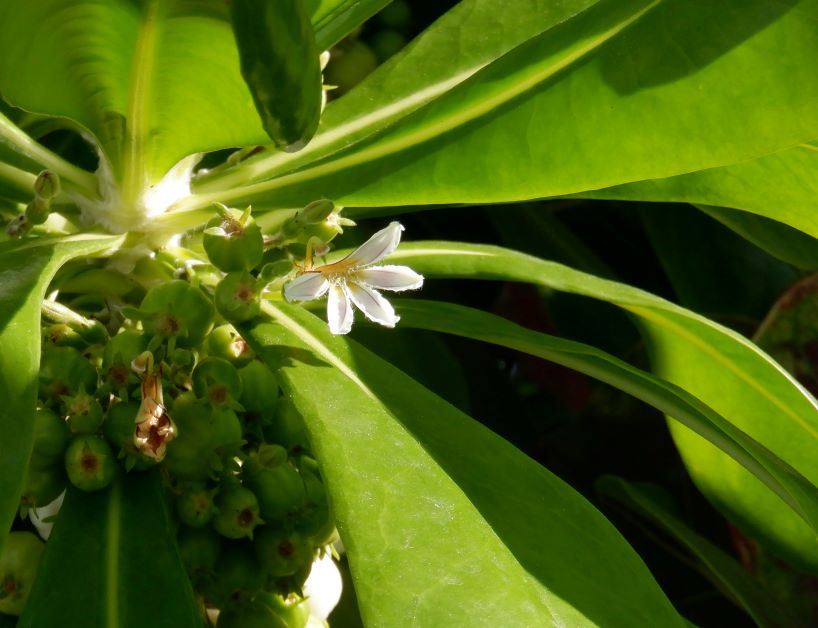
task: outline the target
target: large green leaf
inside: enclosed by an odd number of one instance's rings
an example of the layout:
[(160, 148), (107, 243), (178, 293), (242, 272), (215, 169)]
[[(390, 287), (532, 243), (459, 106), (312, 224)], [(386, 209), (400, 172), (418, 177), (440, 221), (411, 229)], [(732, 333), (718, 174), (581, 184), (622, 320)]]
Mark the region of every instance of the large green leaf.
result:
[[(790, 465), (814, 484), (818, 486), (818, 459), (815, 454), (818, 437), (818, 408), (812, 396), (772, 359), (746, 338), (710, 320), (641, 290), (588, 275), (561, 265), (497, 247), (446, 242), (429, 242), (402, 246), (391, 258), (409, 263), (413, 268), (430, 276), (509, 280), (527, 282), (611, 302), (631, 313), (640, 324), (651, 351), (654, 369), (665, 379), (685, 389)], [(702, 446), (712, 449), (707, 458), (719, 463), (688, 466), (699, 487), (731, 519), (790, 559), (814, 570), (818, 568), (818, 541), (813, 531), (754, 477), (717, 449), (699, 438)], [(688, 429), (678, 425), (673, 431), (680, 432)]]
[(45, 0), (36, 2), (5, 2), (0, 5), (0, 92), (10, 103), (27, 110), (71, 119), (91, 131), (103, 145), (126, 189), (141, 190), (148, 183), (156, 183), (177, 161), (191, 153), (267, 141), (250, 96), (240, 74), (238, 57), (224, 2), (217, 0)]
[(116, 479), (109, 489), (90, 493), (69, 489), (48, 543), (25, 611), (18, 624), (19, 628), (49, 626), (74, 626), (86, 628), (143, 628), (147, 626), (174, 628), (200, 628), (202, 623), (191, 585), (176, 548), (174, 526), (166, 511), (165, 499), (158, 472), (134, 472)]
[(668, 414), (730, 456), (774, 492), (814, 530), (818, 533), (818, 489), (755, 441), (686, 391), (590, 346), (526, 329), (497, 316), (459, 305), (415, 300), (400, 301), (399, 311), (404, 325), (452, 334), (500, 345), (552, 361), (589, 375), (618, 388)]
[[(548, 0), (463, 0), (426, 30), (401, 52), (379, 68), (347, 95), (329, 104), (323, 116), (319, 132), (307, 147), (295, 155), (277, 153), (264, 155), (248, 160), (237, 167), (202, 179), (196, 188), (203, 192), (224, 190), (249, 181), (266, 178), (333, 153), (388, 127), (430, 101), (440, 97), (513, 48), (583, 10), (599, 0), (568, 0), (558, 3)], [(364, 5), (372, 2), (343, 2), (342, 5)], [(325, 0), (320, 7), (339, 3)], [(321, 39), (321, 28), (316, 35)]]
[(684, 625), (639, 559), (602, 515), (569, 487), (506, 442), (352, 341), (330, 335), (323, 321), (301, 308), (279, 304), (264, 306), (275, 322), (260, 324), (245, 334), (266, 361), (280, 366), (284, 384), (307, 422), (311, 444), (320, 460), (336, 521), (349, 555), (362, 615), (367, 625), (543, 626), (547, 625), (664, 626)]
[(16, 513), (31, 450), (33, 434), (33, 418), (37, 393), (37, 373), (40, 357), (40, 307), (49, 281), (61, 265), (72, 258), (100, 253), (116, 244), (120, 238), (88, 235), (4, 243), (0, 245), (0, 399), (4, 400), (0, 406), (0, 549)]
[(818, 239), (818, 142), (805, 142), (799, 146), (757, 159), (718, 168), (712, 168), (677, 176), (636, 182), (598, 190), (585, 191), (577, 195), (584, 198), (620, 200), (689, 202), (695, 204), (739, 209), (779, 221)]
[(790, 610), (778, 602), (756, 582), (739, 562), (692, 529), (668, 511), (645, 489), (614, 476), (605, 476), (596, 483), (597, 489), (607, 497), (617, 501), (667, 534), (683, 548), (685, 555), (690, 555), (703, 575), (736, 604), (745, 610), (761, 628), (769, 628), (800, 625)]
[(322, 194), (346, 205), (391, 205), (510, 201), (567, 194), (724, 165), (764, 155), (818, 137), (818, 78), (810, 61), (818, 52), (818, 0), (711, 2), (683, 0), (602, 0), (580, 14), (523, 43), (455, 87), (380, 134), (330, 158), (271, 181), (231, 190), (229, 199), (265, 199), (297, 203)]

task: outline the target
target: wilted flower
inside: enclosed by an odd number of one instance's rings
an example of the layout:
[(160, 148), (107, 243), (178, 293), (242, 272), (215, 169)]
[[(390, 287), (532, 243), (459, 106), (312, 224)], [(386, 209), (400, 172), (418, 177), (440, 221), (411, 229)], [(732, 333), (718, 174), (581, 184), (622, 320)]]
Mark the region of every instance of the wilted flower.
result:
[(339, 261), (308, 269), (284, 286), (284, 296), (287, 301), (306, 301), (316, 299), (328, 293), (327, 316), (330, 331), (336, 335), (349, 333), (353, 320), (353, 303), (370, 320), (390, 328), (395, 326), (399, 319), (390, 303), (377, 290), (402, 291), (420, 288), (423, 284), (423, 277), (408, 267), (391, 265), (373, 266), (393, 252), (398, 246), (403, 228), (398, 222), (391, 222), (387, 227), (376, 233), (360, 247)]

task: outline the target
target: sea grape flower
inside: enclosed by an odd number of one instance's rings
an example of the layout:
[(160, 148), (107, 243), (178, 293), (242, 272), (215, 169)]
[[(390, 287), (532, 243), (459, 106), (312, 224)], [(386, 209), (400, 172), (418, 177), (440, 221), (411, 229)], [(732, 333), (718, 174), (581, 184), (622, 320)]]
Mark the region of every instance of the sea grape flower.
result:
[(328, 294), (327, 319), (331, 333), (338, 335), (349, 333), (353, 322), (353, 303), (368, 319), (387, 327), (394, 327), (399, 319), (390, 303), (377, 290), (402, 291), (420, 288), (423, 284), (423, 277), (408, 267), (391, 265), (373, 266), (392, 253), (398, 246), (403, 228), (398, 222), (391, 222), (387, 227), (379, 231), (357, 249), (339, 261), (312, 268), (308, 258), (306, 269), (283, 287), (286, 301), (310, 301)]

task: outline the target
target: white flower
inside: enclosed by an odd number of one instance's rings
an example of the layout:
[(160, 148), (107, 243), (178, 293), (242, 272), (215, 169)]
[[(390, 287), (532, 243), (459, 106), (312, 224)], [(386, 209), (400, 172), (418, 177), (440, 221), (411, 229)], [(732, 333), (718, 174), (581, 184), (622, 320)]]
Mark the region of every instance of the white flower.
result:
[(316, 299), (328, 293), (327, 316), (330, 331), (336, 335), (349, 333), (353, 320), (352, 303), (369, 319), (387, 327), (394, 327), (399, 319), (390, 303), (377, 290), (403, 291), (420, 288), (423, 284), (423, 277), (406, 266), (372, 266), (392, 253), (398, 246), (403, 228), (398, 222), (391, 222), (387, 227), (376, 233), (360, 247), (339, 261), (307, 270), (284, 286), (284, 296), (287, 301), (306, 301)]

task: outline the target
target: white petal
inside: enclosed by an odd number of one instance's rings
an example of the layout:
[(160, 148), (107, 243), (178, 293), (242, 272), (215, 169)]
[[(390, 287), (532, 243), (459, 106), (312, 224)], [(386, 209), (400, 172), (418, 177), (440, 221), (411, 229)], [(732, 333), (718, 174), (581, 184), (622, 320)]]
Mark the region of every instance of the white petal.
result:
[(306, 602), (312, 615), (322, 620), (326, 620), (329, 615), (339, 602), (342, 592), (343, 584), (340, 572), (331, 555), (328, 551), (321, 558), (317, 558), (313, 563), (308, 577), (303, 587), (303, 591), (306, 597)]
[(424, 277), (406, 266), (387, 265), (363, 269), (349, 273), (353, 281), (378, 289), (383, 289), (397, 292), (419, 288), (423, 285)]
[(363, 284), (357, 284), (350, 282), (347, 286), (348, 293), (353, 302), (365, 315), (369, 319), (382, 325), (393, 328), (399, 319), (390, 303), (376, 291)]
[[(62, 505), (65, 494), (64, 490), (57, 498), (50, 503), (39, 508), (34, 508), (29, 510), (29, 518), (32, 523), (42, 538), (47, 541), (49, 537), (55, 521), (49, 519), (58, 513)], [(49, 518), (48, 522), (43, 520)]]
[(284, 285), (284, 296), (287, 301), (303, 301), (316, 299), (322, 296), (329, 288), (329, 283), (322, 273), (312, 271), (306, 272)]
[(394, 251), (400, 242), (401, 234), (404, 228), (400, 223), (393, 221), (385, 228), (377, 232), (368, 240), (339, 263), (347, 268), (352, 268), (364, 266), (376, 263), (383, 259)]
[(327, 308), (327, 318), (329, 327), (332, 334), (337, 335), (343, 335), (349, 333), (351, 329), (353, 321), (353, 310), (347, 294), (342, 284), (333, 284), (329, 290)]

